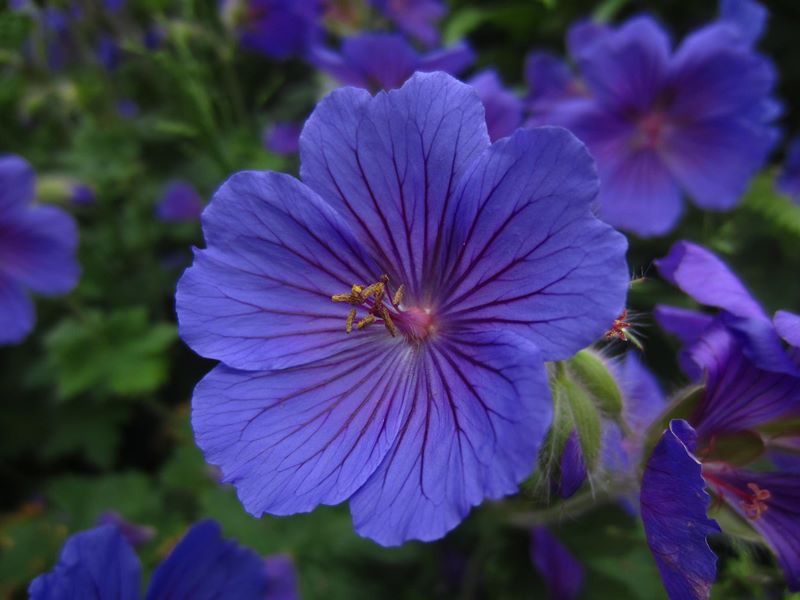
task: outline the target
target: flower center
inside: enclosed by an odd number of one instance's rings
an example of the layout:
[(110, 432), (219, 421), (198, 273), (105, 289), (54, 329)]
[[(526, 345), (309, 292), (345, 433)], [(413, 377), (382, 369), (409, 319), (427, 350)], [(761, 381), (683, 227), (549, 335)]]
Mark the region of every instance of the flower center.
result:
[(771, 492), (766, 489), (761, 489), (756, 483), (752, 482), (747, 483), (748, 492), (722, 479), (705, 467), (703, 470), (703, 476), (713, 489), (715, 489), (718, 495), (723, 496), (724, 490), (738, 498), (739, 503), (744, 510), (745, 514), (749, 519), (754, 520), (761, 518), (768, 508), (767, 502), (771, 497)]
[[(389, 277), (384, 274), (377, 282), (367, 286), (353, 284), (350, 293), (332, 295), (332, 302), (346, 303), (352, 306), (346, 318), (345, 331), (349, 334), (354, 329), (361, 330), (373, 323), (382, 323), (393, 337), (400, 333), (410, 340), (417, 341), (423, 340), (435, 330), (434, 320), (429, 309), (403, 305), (405, 286), (401, 285), (391, 294), (389, 288)], [(359, 308), (366, 311), (366, 315), (357, 320)]]
[(662, 137), (668, 123), (666, 115), (661, 112), (656, 111), (647, 114), (638, 120), (638, 127), (637, 146), (655, 149), (660, 145)]

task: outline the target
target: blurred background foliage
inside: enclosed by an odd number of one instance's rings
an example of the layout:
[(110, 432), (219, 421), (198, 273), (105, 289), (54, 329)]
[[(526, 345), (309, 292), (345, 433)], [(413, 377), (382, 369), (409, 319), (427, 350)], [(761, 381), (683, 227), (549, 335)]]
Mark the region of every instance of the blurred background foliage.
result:
[[(322, 508), (309, 515), (255, 520), (245, 513), (231, 489), (221, 486), (195, 446), (188, 420), (192, 387), (211, 366), (178, 341), (173, 304), (174, 285), (201, 236), (198, 223), (164, 223), (153, 216), (163, 186), (175, 179), (191, 182), (206, 200), (233, 171), (248, 169), (297, 171), (298, 161), (266, 151), (261, 134), (270, 123), (304, 119), (330, 85), (299, 59), (277, 62), (242, 51), (220, 20), (215, 2), (202, 0), (136, 0), (110, 15), (95, 2), (81, 2), (86, 17), (72, 29), (61, 69), (47, 68), (27, 44), (42, 44), (35, 22), (27, 15), (5, 9), (0, 14), (0, 149), (28, 158), (40, 176), (40, 200), (68, 204), (58, 182), (79, 181), (94, 189), (95, 203), (68, 206), (80, 224), (82, 280), (69, 297), (37, 301), (38, 325), (23, 345), (0, 348), (0, 598), (22, 597), (29, 580), (52, 564), (67, 534), (91, 526), (108, 510), (155, 529), (158, 535), (144, 548), (144, 563), (152, 568), (190, 523), (207, 515), (221, 521), (226, 534), (263, 553), (286, 552), (295, 559), (305, 598), (541, 598), (545, 589), (530, 563), (527, 519), (548, 523), (588, 569), (584, 597), (652, 600), (664, 597), (658, 574), (637, 521), (613, 503), (591, 507), (585, 494), (552, 509), (530, 490), (502, 503), (486, 503), (444, 541), (385, 549), (354, 535), (346, 507)], [(653, 258), (664, 255), (673, 240), (686, 237), (709, 246), (728, 259), (769, 309), (800, 310), (800, 211), (772, 190), (773, 167), (756, 180), (741, 207), (729, 214), (690, 212), (670, 238), (631, 242), (631, 272), (649, 277)], [(678, 38), (713, 17), (714, 2), (609, 0), (601, 5), (587, 0), (453, 0), (442, 30), (446, 42), (467, 37), (479, 54), (476, 68), (495, 66), (510, 86), (523, 93), (522, 67), (526, 52), (535, 47), (561, 52), (568, 24), (591, 13), (619, 17), (644, 11), (656, 14)], [(800, 130), (800, 52), (796, 43), (800, 6), (795, 0), (770, 1), (772, 20), (761, 49), (776, 61), (780, 75), (779, 93), (787, 108), (783, 124), (787, 135)], [(720, 544), (721, 574), (715, 598), (783, 598), (783, 583), (772, 559), (760, 546)], [(650, 278), (631, 292), (649, 362), (672, 392), (684, 383), (677, 371), (674, 344), (653, 326), (648, 314), (654, 303), (686, 303), (673, 288)], [(118, 40), (118, 64), (111, 70), (101, 67), (91, 48), (106, 33)], [(144, 44), (148, 33), (160, 39), (153, 49)]]

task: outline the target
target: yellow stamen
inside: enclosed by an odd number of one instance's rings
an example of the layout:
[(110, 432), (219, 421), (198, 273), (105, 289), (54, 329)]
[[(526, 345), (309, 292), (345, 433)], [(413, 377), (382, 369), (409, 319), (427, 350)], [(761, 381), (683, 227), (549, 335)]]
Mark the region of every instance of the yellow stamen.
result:
[(356, 325), (357, 329), (362, 329), (376, 320), (376, 318), (373, 314), (369, 314), (359, 321)]
[(404, 295), (405, 289), (404, 284), (399, 286), (393, 297), (392, 301), (395, 306), (399, 305), (402, 301)]
[(351, 333), (353, 325), (354, 320), (356, 316), (356, 309), (354, 308), (349, 311), (346, 321), (346, 333)]

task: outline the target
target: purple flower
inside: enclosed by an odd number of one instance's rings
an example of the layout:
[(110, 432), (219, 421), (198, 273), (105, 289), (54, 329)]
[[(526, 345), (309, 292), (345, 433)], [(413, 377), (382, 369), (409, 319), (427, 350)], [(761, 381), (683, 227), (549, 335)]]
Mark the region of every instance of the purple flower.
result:
[(270, 583), (268, 593), (264, 600), (299, 600), (299, 586), (296, 569), (292, 560), (289, 556), (283, 555), (272, 555), (264, 559), (265, 569)]
[(537, 527), (531, 531), (531, 543), (530, 548), (531, 560), (546, 584), (549, 600), (574, 600), (582, 592), (585, 576), (584, 569), (578, 561), (564, 545), (544, 527)]
[(625, 475), (633, 473), (643, 458), (644, 435), (666, 406), (666, 396), (655, 376), (641, 361), (637, 353), (629, 351), (620, 359), (608, 362), (610, 369), (619, 387), (623, 403), (622, 418), (629, 432), (625, 436), (618, 424), (610, 421), (604, 422), (602, 463), (608, 471)]
[(302, 124), (290, 122), (284, 122), (274, 124), (265, 130), (263, 138), (264, 146), (271, 152), (282, 155), (289, 155), (297, 153), (299, 149), (299, 140), (302, 128)]
[(702, 209), (722, 211), (735, 207), (751, 178), (762, 166), (778, 135), (772, 123), (779, 109), (772, 97), (776, 73), (771, 63), (753, 50), (749, 37), (730, 21), (721, 20), (696, 31), (673, 51), (667, 33), (650, 17), (636, 17), (613, 30), (585, 33), (574, 55), (586, 96), (564, 95), (542, 119), (546, 122), (567, 127), (586, 143), (597, 161), (601, 183), (599, 207), (601, 217), (613, 225), (644, 236), (663, 235), (675, 226), (683, 210), (682, 195), (687, 194)]
[(673, 420), (654, 450), (649, 460), (643, 477), (640, 497), (642, 518), (648, 542), (659, 569), (666, 590), (671, 600), (701, 600), (709, 598), (716, 575), (716, 557), (706, 541), (707, 536), (720, 532), (719, 526), (705, 515), (711, 499), (706, 491), (701, 466), (693, 454), (696, 442), (694, 431), (685, 421)]
[(198, 354), (223, 361), (195, 388), (192, 419), (197, 441), (209, 462), (219, 466), (250, 514), (291, 514), (349, 500), (356, 531), (385, 545), (440, 538), (483, 500), (512, 494), (530, 471), (553, 412), (542, 360), (565, 359), (600, 336), (622, 309), (628, 284), (624, 237), (593, 217), (589, 207), (598, 186), (591, 157), (574, 137), (558, 127), (521, 131), (490, 146), (481, 104), (473, 89), (442, 73), (417, 73), (399, 90), (374, 96), (355, 87), (336, 90), (320, 103), (306, 124), (300, 142), (302, 182), (270, 171), (236, 174), (220, 188), (202, 217), (207, 249), (200, 250), (179, 283), (176, 299), (181, 336)]
[(84, 206), (93, 204), (95, 202), (96, 198), (94, 190), (88, 185), (81, 183), (73, 183), (70, 187), (70, 200), (74, 206)]
[(496, 71), (489, 69), (479, 73), (467, 81), (477, 92), (484, 106), (486, 121), (490, 139), (494, 141), (510, 135), (522, 124), (522, 101), (515, 94), (503, 87), (502, 83)]
[(793, 338), (792, 326), (800, 317), (782, 311), (771, 320), (764, 310), (742, 283), (718, 257), (703, 247), (686, 241), (675, 242), (667, 257), (656, 261), (660, 274), (668, 281), (677, 286), (699, 303), (719, 308), (719, 314), (713, 317), (696, 311), (657, 306), (655, 313), (656, 319), (663, 328), (679, 337), (686, 347), (681, 357), (681, 364), (687, 374), (696, 379), (700, 377), (706, 364), (714, 361), (711, 356), (703, 357), (715, 346), (697, 344), (703, 335), (721, 329), (725, 331), (712, 335), (723, 344), (725, 335), (733, 335), (747, 358), (759, 369), (800, 376), (800, 369), (780, 340), (780, 336)]
[(189, 221), (194, 221), (198, 219), (203, 210), (204, 202), (194, 187), (189, 183), (181, 181), (172, 181), (165, 189), (156, 209), (156, 214), (159, 219), (166, 222)]
[(704, 465), (703, 474), (711, 489), (760, 534), (776, 555), (786, 576), (788, 587), (793, 591), (800, 591), (800, 478), (798, 471), (800, 463), (795, 455), (793, 468), (765, 473), (733, 468), (715, 463)]
[[(684, 517), (685, 505), (669, 504), (657, 490), (662, 483), (687, 504), (698, 484), (694, 475), (681, 493), (677, 483), (669, 484), (665, 478), (670, 469), (679, 470), (681, 462), (702, 460), (702, 485), (711, 489), (720, 501), (729, 505), (755, 528), (777, 555), (792, 588), (798, 588), (800, 569), (797, 548), (797, 528), (786, 524), (797, 517), (797, 488), (791, 484), (787, 462), (797, 464), (797, 457), (784, 457), (774, 465), (779, 469), (759, 473), (746, 468), (747, 463), (763, 456), (757, 451), (753, 457), (730, 458), (716, 449), (728, 438), (738, 442), (746, 436), (759, 442), (757, 448), (767, 446), (768, 439), (761, 431), (770, 425), (769, 438), (790, 447), (797, 434), (795, 422), (800, 415), (800, 371), (791, 349), (784, 347), (781, 336), (790, 344), (796, 343), (800, 317), (781, 311), (771, 320), (741, 282), (719, 258), (704, 248), (687, 242), (678, 242), (657, 265), (663, 277), (678, 286), (700, 303), (720, 309), (717, 315), (707, 315), (684, 309), (659, 308), (658, 319), (666, 328), (679, 336), (685, 345), (682, 362), (689, 375), (705, 379), (705, 384), (691, 411), (688, 421), (674, 421), (691, 439), (691, 443), (680, 436), (687, 454), (683, 456), (667, 431), (658, 445), (672, 445), (672, 467), (652, 457), (646, 467), (642, 490), (643, 517), (645, 501), (654, 508), (656, 521), (665, 526), (646, 532), (655, 554), (662, 540), (680, 545), (685, 555), (709, 554), (704, 540), (693, 534), (699, 529), (693, 525), (690, 531), (663, 524), (671, 518), (675, 524)], [(698, 581), (704, 584), (710, 581), (707, 569), (699, 580), (689, 561), (670, 562), (669, 574), (662, 570), (666, 586), (693, 586)], [(709, 590), (703, 586), (703, 593), (689, 597), (707, 598)]]
[(115, 38), (110, 34), (106, 33), (102, 33), (99, 37), (96, 48), (97, 59), (103, 68), (110, 72), (116, 70), (120, 63), (122, 56), (122, 52)]
[(433, 46), (439, 42), (439, 33), (435, 24), (446, 14), (447, 10), (442, 0), (371, 0), (372, 4), (391, 20), (392, 20), (401, 31), (428, 46)]
[[(292, 596), (272, 595), (270, 579), (264, 561), (252, 551), (222, 538), (219, 525), (208, 520), (195, 524), (154, 572), (146, 596), (146, 600), (155, 600), (168, 597), (207, 600), (214, 598), (235, 598), (245, 600), (289, 600)], [(141, 569), (139, 561), (120, 529), (113, 525), (104, 525), (73, 535), (65, 543), (59, 561), (51, 572), (39, 576), (29, 585), (30, 600), (64, 600), (78, 598), (117, 598), (121, 600), (136, 600), (140, 599)]]
[(155, 536), (156, 532), (153, 527), (138, 525), (127, 520), (115, 511), (106, 511), (97, 519), (97, 525), (113, 525), (118, 529), (130, 546), (137, 549), (152, 540)]
[(788, 147), (785, 161), (777, 179), (777, 189), (782, 193), (788, 196), (796, 203), (800, 203), (800, 136), (794, 138)]
[(557, 491), (562, 498), (569, 498), (575, 494), (587, 478), (587, 471), (579, 436), (577, 430), (573, 429), (566, 441), (559, 464), (558, 474), (558, 478), (555, 484)]
[(474, 61), (475, 55), (469, 46), (463, 42), (450, 47), (420, 55), (405, 38), (398, 34), (366, 33), (345, 39), (339, 53), (320, 46), (313, 48), (309, 58), (310, 62), (335, 79), (341, 84), (354, 86), (376, 91), (382, 89), (387, 90), (399, 87), (415, 72), (443, 71), (456, 76)]
[(34, 308), (26, 290), (49, 296), (64, 294), (72, 290), (78, 282), (80, 269), (76, 259), (78, 237), (76, 224), (68, 214), (54, 207), (33, 205), (35, 175), (29, 164), (19, 156), (0, 156), (0, 344), (11, 344), (21, 342), (32, 330), (35, 321)]
[(116, 102), (116, 111), (118, 115), (124, 119), (133, 119), (139, 115), (140, 109), (138, 105), (134, 100), (128, 98), (124, 98)]
[(248, 50), (260, 53), (272, 59), (284, 59), (290, 56), (303, 54), (321, 35), (319, 22), (322, 16), (323, 6), (322, 0), (293, 0), (289, 3), (285, 0), (223, 0), (220, 4), (223, 20), (231, 24), (238, 33), (241, 45)]

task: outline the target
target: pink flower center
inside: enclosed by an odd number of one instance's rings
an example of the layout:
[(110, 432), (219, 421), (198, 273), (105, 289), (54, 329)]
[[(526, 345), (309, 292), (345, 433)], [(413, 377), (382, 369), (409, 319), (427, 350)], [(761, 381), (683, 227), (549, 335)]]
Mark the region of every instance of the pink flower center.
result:
[[(429, 336), (436, 328), (434, 319), (429, 308), (407, 307), (403, 305), (405, 287), (401, 285), (394, 292), (390, 293), (388, 275), (382, 275), (378, 282), (365, 286), (354, 284), (349, 294), (337, 294), (332, 296), (333, 302), (350, 304), (352, 306), (346, 318), (345, 331), (349, 334), (353, 329), (360, 330), (374, 323), (382, 323), (394, 338), (399, 332), (409, 341), (420, 342)], [(367, 314), (359, 318), (359, 309)]]
[(656, 111), (646, 114), (638, 120), (637, 127), (638, 134), (636, 140), (637, 146), (655, 149), (660, 146), (664, 132), (668, 124), (668, 119), (664, 113)]

